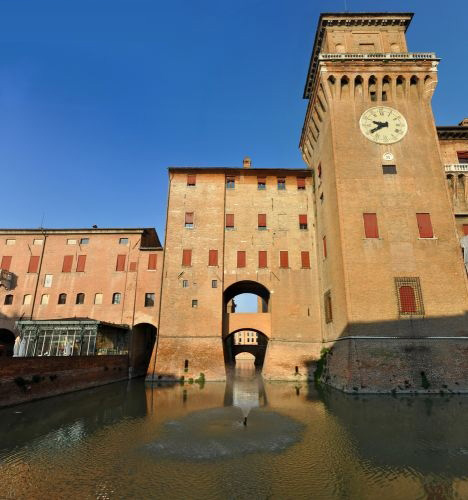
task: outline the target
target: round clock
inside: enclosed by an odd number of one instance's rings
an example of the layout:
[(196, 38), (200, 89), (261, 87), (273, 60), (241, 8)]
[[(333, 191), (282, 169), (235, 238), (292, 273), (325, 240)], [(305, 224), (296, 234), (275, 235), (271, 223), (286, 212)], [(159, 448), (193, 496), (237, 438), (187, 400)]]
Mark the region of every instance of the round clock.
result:
[(406, 135), (408, 128), (406, 120), (400, 112), (392, 108), (383, 106), (368, 108), (362, 115), (359, 122), (361, 132), (365, 137), (374, 142), (381, 144), (390, 144), (398, 142)]

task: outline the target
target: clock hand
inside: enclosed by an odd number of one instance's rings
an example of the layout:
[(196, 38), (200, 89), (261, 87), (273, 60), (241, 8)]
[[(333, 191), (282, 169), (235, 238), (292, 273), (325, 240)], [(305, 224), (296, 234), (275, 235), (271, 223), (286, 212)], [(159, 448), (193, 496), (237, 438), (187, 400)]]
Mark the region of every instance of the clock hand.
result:
[(388, 127), (388, 122), (382, 122), (372, 121), (378, 126), (371, 130), (370, 129), (370, 133), (373, 133), (381, 129), (381, 128)]

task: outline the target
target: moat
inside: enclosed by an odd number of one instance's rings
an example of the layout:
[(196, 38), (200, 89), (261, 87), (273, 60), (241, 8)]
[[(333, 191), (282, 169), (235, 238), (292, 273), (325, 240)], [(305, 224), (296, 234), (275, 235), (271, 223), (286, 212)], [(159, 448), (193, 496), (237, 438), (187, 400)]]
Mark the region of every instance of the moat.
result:
[(0, 498), (171, 498), (180, 499), (257, 498), (354, 498), (358, 499), (427, 498), (447, 499), (468, 497), (468, 433), (466, 429), (468, 396), (352, 396), (329, 390), (319, 391), (305, 383), (263, 383), (247, 366), (228, 383), (204, 383), (154, 387), (145, 386), (143, 379), (119, 383), (0, 410)]

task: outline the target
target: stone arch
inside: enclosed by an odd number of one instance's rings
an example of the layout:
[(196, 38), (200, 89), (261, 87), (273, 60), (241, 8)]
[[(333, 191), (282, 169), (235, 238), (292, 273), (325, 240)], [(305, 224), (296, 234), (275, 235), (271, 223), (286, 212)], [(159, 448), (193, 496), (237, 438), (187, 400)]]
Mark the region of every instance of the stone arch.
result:
[(0, 357), (13, 357), (13, 351), (16, 337), (14, 333), (7, 329), (0, 329)]
[(357, 75), (354, 80), (354, 89), (355, 97), (362, 97), (363, 95), (363, 79), (361, 75)]
[(349, 80), (348, 76), (344, 75), (341, 77), (340, 84), (341, 97), (347, 97), (349, 94), (349, 89), (350, 87)]
[[(269, 339), (262, 331), (254, 328), (242, 329), (235, 330), (229, 333), (224, 340), (226, 363), (229, 365), (234, 365), (236, 361), (236, 356), (241, 353), (251, 353), (255, 358), (255, 365), (259, 367), (263, 366), (266, 351)], [(236, 334), (244, 331), (248, 331), (257, 333), (257, 343), (242, 342), (240, 343), (236, 342)]]
[(386, 101), (390, 99), (391, 97), (391, 79), (389, 75), (385, 75), (383, 78), (382, 83), (382, 101)]
[(405, 83), (406, 81), (404, 77), (405, 76), (399, 75), (396, 80), (396, 93), (397, 97), (403, 97), (405, 93)]
[(375, 76), (376, 75), (371, 75), (368, 80), (368, 87), (369, 97), (371, 101), (377, 101), (377, 80)]
[(143, 322), (134, 325), (132, 329), (129, 350), (131, 371), (133, 376), (145, 375), (147, 372), (149, 363), (157, 336), (157, 329), (153, 324)]
[(226, 288), (223, 294), (223, 310), (227, 313), (227, 307), (234, 297), (244, 293), (248, 293), (256, 295), (262, 299), (263, 303), (262, 312), (271, 312), (270, 297), (270, 291), (263, 285), (261, 283), (249, 280), (242, 280), (244, 281), (239, 281), (232, 284)]

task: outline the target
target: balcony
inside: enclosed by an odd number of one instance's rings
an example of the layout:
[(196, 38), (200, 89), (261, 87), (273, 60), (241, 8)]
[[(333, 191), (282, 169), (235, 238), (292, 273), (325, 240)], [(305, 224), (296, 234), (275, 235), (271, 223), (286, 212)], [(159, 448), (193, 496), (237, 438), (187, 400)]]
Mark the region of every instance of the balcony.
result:
[(463, 172), (468, 173), (468, 163), (464, 164), (463, 163), (461, 164), (445, 164), (444, 168), (446, 173), (456, 173)]

